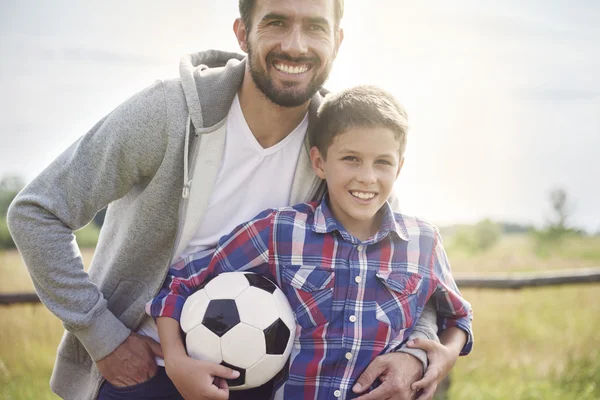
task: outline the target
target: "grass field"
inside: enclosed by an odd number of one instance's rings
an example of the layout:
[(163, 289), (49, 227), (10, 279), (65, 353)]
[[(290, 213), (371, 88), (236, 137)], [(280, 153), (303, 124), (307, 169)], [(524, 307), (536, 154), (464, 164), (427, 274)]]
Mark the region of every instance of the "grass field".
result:
[[(509, 291), (487, 290), (464, 290), (463, 294), (473, 305), (475, 314), (474, 329), (476, 341), (473, 353), (459, 360), (452, 373), (450, 399), (504, 399), (577, 400), (600, 399), (600, 284)], [(59, 321), (40, 305), (0, 307), (0, 399), (57, 399), (49, 392), (48, 383), (56, 348), (62, 333), (62, 327)], [(554, 248), (542, 258), (535, 255), (532, 244), (526, 236), (507, 236), (485, 253), (470, 254), (452, 246), (451, 241), (447, 240), (448, 251), (455, 273), (468, 273), (515, 272), (600, 266), (600, 238), (573, 238)], [(32, 285), (18, 255), (14, 252), (0, 253), (0, 293), (31, 290)], [(91, 259), (91, 251), (86, 251), (83, 258)]]

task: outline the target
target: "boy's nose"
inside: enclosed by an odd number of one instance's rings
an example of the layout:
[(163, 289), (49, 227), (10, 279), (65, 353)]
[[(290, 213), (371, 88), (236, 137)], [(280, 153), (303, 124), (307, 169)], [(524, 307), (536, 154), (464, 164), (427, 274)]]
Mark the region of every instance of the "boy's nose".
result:
[(357, 176), (357, 180), (360, 182), (364, 184), (371, 184), (376, 182), (376, 176), (375, 172), (372, 168), (368, 167), (365, 167), (361, 168)]

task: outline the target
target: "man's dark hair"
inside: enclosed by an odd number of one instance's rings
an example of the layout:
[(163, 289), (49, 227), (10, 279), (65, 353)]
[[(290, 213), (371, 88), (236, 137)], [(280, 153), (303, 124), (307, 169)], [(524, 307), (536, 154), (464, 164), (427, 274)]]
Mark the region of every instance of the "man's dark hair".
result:
[[(242, 19), (248, 30), (251, 26), (253, 12), (256, 0), (239, 0), (239, 8), (240, 16)], [(344, 0), (334, 0), (335, 12), (335, 25), (336, 31), (339, 26), (344, 12)]]
[(393, 133), (399, 145), (400, 158), (404, 155), (408, 126), (406, 112), (392, 94), (375, 86), (361, 85), (327, 96), (319, 108), (317, 121), (310, 134), (311, 145), (318, 148), (322, 157), (326, 158), (327, 151), (335, 136), (342, 134), (355, 127), (368, 127), (372, 128), (383, 127), (390, 129)]

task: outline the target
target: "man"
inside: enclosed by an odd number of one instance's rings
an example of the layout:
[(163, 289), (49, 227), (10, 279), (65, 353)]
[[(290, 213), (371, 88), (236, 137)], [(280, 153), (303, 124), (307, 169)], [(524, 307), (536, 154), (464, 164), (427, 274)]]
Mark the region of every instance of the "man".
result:
[[(50, 387), (66, 399), (95, 399), (104, 380), (113, 389), (140, 387), (158, 372), (154, 356), (161, 357), (160, 345), (153, 340), (153, 321), (144, 320), (144, 305), (159, 291), (171, 262), (193, 252), (210, 251), (219, 237), (261, 210), (315, 199), (323, 193), (323, 183), (311, 172), (306, 131), (310, 129), (322, 97), (319, 91), (326, 79), (344, 36), (339, 24), (343, 13), (343, 0), (240, 0), (240, 15), (233, 27), (241, 49), (249, 54), (247, 59), (235, 54), (212, 51), (185, 56), (180, 67), (181, 79), (156, 83), (119, 106), (68, 149), (24, 189), (11, 206), (8, 216), (9, 226), (43, 303), (63, 321), (66, 331), (59, 349)], [(409, 387), (423, 372), (424, 353), (406, 348), (381, 360), (365, 372), (363, 383), (383, 375), (391, 396), (413, 397)], [(88, 275), (84, 269), (72, 232), (86, 225), (99, 210), (108, 205), (107, 216)], [(194, 371), (211, 386), (213, 374), (229, 377), (232, 372), (207, 363), (202, 371)], [(416, 336), (434, 338), (432, 322), (417, 329)]]

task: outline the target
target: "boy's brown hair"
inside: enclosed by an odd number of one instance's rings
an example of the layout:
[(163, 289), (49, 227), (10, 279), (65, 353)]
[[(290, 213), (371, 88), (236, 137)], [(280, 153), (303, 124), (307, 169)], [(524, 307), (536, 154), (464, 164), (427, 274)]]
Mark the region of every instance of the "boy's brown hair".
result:
[(355, 127), (385, 127), (391, 130), (399, 144), (400, 157), (404, 155), (408, 125), (406, 112), (392, 94), (375, 86), (361, 85), (327, 96), (318, 111), (318, 119), (310, 135), (311, 146), (316, 146), (325, 160), (327, 151), (335, 136), (342, 134)]

